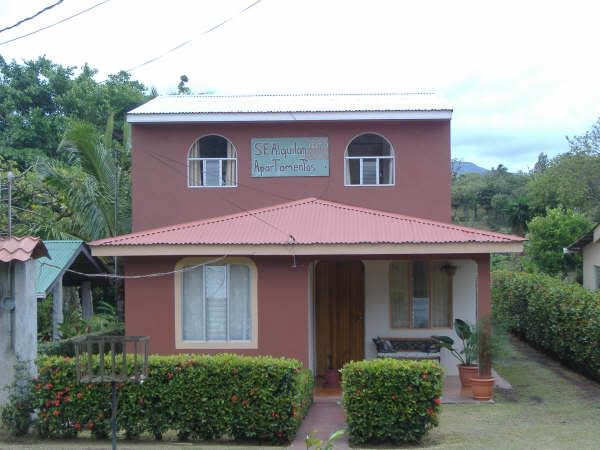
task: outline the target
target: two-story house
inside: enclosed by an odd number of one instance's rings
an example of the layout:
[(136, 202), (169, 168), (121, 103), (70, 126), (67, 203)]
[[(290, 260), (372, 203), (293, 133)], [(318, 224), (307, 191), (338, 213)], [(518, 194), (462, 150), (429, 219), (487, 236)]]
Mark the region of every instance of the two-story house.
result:
[[(458, 226), (451, 224), (450, 123), (452, 111), (436, 94), (413, 94), (206, 96), (166, 96), (156, 98), (128, 113), (133, 142), (133, 233), (90, 243), (94, 255), (124, 257), (127, 276), (167, 272), (166, 276), (127, 280), (125, 288), (126, 334), (151, 336), (151, 351), (164, 354), (183, 352), (263, 354), (296, 358), (319, 374), (353, 360), (376, 357), (374, 337), (426, 337), (436, 334), (454, 335), (454, 317), (473, 322), (490, 311), (490, 252), (521, 252), (523, 238)], [(440, 359), (449, 374), (456, 374), (456, 361), (445, 351)]]

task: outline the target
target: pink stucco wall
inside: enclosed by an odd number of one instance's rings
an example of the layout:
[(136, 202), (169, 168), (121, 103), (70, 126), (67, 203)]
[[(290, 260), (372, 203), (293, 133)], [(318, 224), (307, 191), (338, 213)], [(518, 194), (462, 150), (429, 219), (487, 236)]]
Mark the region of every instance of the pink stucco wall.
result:
[[(258, 349), (220, 350), (179, 350), (175, 349), (174, 282), (173, 276), (127, 280), (125, 286), (125, 300), (126, 334), (150, 336), (150, 352), (155, 354), (198, 353), (212, 354), (226, 352), (250, 355), (265, 355), (293, 357), (299, 360), (308, 368), (308, 267), (304, 264), (292, 269), (290, 257), (253, 257), (258, 273)], [(173, 271), (180, 257), (129, 257), (125, 259), (126, 274), (131, 275)]]
[[(138, 231), (155, 227), (228, 214), (312, 196), (333, 201), (448, 222), (451, 218), (450, 191), (450, 122), (446, 120), (432, 121), (401, 121), (285, 123), (185, 124), (172, 125), (160, 124), (134, 124), (132, 132), (133, 142), (133, 230)], [(329, 137), (330, 177), (319, 177), (252, 178), (250, 168), (250, 142), (253, 137)], [(395, 152), (396, 186), (385, 187), (367, 186), (344, 186), (344, 152), (349, 142), (357, 135), (364, 132), (374, 132), (383, 135), (391, 142)], [(208, 134), (219, 134), (229, 139), (238, 150), (238, 188), (187, 188), (186, 159), (190, 145), (198, 138)]]

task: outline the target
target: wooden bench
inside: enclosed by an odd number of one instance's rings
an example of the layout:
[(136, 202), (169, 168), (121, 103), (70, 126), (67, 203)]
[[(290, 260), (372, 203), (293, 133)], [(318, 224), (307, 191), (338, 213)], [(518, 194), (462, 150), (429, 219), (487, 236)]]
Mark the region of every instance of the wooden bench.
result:
[(391, 358), (411, 360), (424, 360), (428, 359), (440, 361), (440, 346), (438, 342), (431, 338), (382, 338), (378, 337), (373, 339), (377, 349), (377, 358)]

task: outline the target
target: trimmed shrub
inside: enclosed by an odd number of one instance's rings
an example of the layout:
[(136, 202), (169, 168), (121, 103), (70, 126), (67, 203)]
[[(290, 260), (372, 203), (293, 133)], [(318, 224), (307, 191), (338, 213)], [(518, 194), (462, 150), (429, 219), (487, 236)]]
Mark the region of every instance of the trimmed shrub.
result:
[(595, 379), (600, 381), (600, 292), (590, 292), (576, 283), (563, 281), (543, 274), (533, 274), (498, 271), (492, 273), (492, 302), (494, 316), (513, 333), (573, 368)]
[[(247, 357), (229, 354), (215, 356), (197, 355), (153, 356), (149, 357), (149, 374), (142, 384), (131, 382), (119, 386), (119, 399), (117, 425), (131, 439), (147, 431), (159, 439), (168, 430), (176, 430), (181, 438), (204, 439), (219, 439), (225, 437), (240, 440), (268, 441), (282, 443), (293, 438), (312, 401), (313, 376), (297, 360), (266, 357)], [(78, 384), (75, 379), (74, 361), (70, 358), (46, 357), (39, 360), (39, 377), (31, 382), (30, 387), (38, 413), (36, 425), (39, 434), (44, 437), (73, 437), (80, 431), (90, 429), (95, 437), (104, 438), (110, 434), (111, 385)], [(111, 361), (107, 359), (104, 365), (108, 371)]]
[(347, 363), (342, 369), (343, 403), (350, 440), (355, 443), (391, 442), (395, 443), (410, 442), (419, 442), (432, 427), (437, 426), (442, 385), (443, 370), (436, 361), (407, 361), (391, 359), (376, 359), (376, 360)]

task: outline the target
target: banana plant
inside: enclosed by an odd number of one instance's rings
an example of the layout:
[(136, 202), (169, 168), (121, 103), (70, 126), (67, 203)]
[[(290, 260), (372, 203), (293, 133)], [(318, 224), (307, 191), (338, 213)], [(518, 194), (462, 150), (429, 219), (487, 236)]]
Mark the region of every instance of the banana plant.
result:
[(474, 328), (469, 323), (457, 318), (454, 323), (455, 330), (458, 337), (462, 342), (462, 349), (458, 350), (454, 347), (455, 342), (450, 336), (430, 336), (439, 343), (441, 347), (445, 348), (460, 361), (461, 364), (467, 366), (473, 366), (477, 355)]

